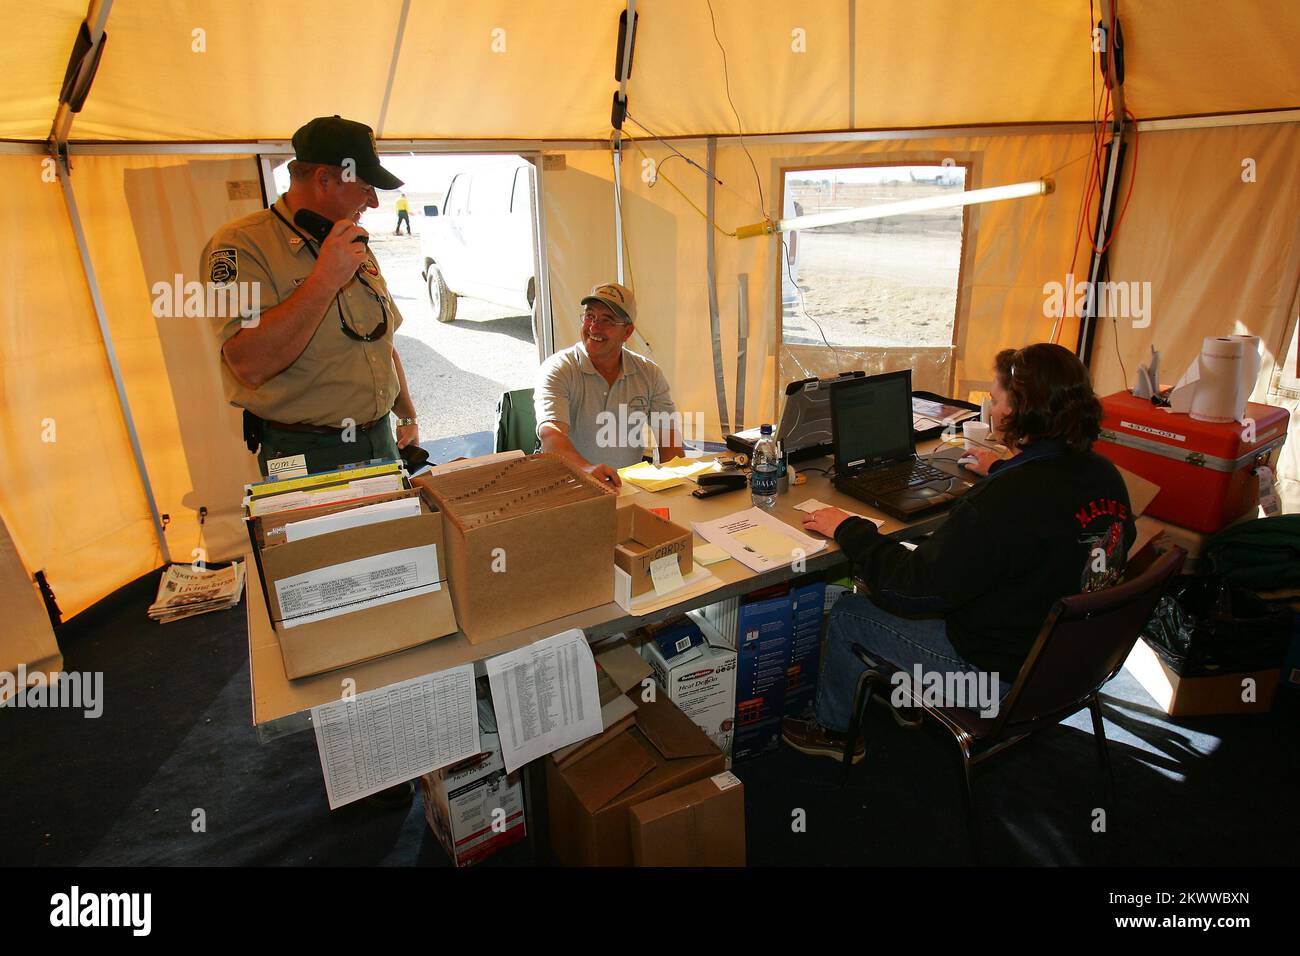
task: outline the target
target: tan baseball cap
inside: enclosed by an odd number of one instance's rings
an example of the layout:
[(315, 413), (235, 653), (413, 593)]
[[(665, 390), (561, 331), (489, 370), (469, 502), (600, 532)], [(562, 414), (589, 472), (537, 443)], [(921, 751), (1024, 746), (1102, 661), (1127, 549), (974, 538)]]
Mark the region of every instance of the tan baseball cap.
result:
[(634, 295), (630, 289), (618, 283), (606, 283), (595, 286), (587, 296), (582, 299), (580, 304), (584, 306), (593, 301), (598, 301), (607, 305), (620, 317), (633, 324), (636, 322), (636, 308)]

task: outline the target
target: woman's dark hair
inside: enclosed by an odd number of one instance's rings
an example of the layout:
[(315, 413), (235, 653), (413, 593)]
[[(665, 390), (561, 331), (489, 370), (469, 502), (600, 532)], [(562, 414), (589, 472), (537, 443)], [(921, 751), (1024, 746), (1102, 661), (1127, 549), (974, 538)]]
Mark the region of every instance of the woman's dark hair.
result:
[(1091, 386), (1087, 369), (1075, 355), (1064, 347), (1048, 343), (1039, 343), (1019, 349), (1007, 349), (998, 353), (995, 360), (995, 371), (1000, 386), (1008, 393), (1011, 409), (1002, 428), (1003, 441), (1012, 449), (1043, 439), (1060, 439), (1074, 451), (1087, 451), (1099, 433), (1102, 414), (1101, 404)]

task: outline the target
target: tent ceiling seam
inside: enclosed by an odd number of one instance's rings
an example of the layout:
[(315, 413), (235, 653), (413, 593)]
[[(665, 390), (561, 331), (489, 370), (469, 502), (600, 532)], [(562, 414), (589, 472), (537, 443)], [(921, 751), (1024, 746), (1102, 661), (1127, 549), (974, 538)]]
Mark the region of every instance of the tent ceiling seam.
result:
[(403, 0), (395, 37), (385, 89), (376, 126), (376, 137), (381, 136), (385, 125), (396, 74), (397, 66), (404, 38), (404, 33), (410, 6), (410, 0)]

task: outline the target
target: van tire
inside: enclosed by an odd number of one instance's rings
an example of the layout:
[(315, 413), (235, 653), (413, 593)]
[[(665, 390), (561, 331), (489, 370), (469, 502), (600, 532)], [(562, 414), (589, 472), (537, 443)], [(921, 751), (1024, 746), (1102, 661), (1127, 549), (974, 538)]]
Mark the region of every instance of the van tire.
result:
[(427, 286), (430, 303), (434, 315), (438, 322), (446, 323), (454, 321), (456, 315), (458, 298), (447, 286), (437, 265), (431, 262), (427, 268)]

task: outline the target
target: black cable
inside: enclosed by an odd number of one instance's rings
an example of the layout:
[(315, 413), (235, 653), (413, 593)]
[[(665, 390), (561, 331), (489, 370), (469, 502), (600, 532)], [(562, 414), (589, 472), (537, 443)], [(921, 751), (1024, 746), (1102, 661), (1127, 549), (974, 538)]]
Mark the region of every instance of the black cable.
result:
[[(845, 357), (850, 365), (854, 364), (848, 353), (830, 343), (821, 325), (811, 315), (807, 310), (803, 289), (794, 278), (793, 267), (788, 244), (784, 236), (780, 236), (786, 267), (786, 274), (797, 291), (802, 315), (816, 327), (828, 349)], [(841, 374), (853, 370), (840, 367), (836, 371)]]
[(729, 74), (725, 50), (718, 36), (711, 0), (706, 0), (711, 21), (713, 36), (722, 56), (724, 72), (724, 83), (726, 96), (736, 119), (739, 139), (753, 170), (760, 199), (760, 208), (766, 210), (760, 176), (753, 158), (744, 142), (743, 125), (730, 93), (729, 82)]

